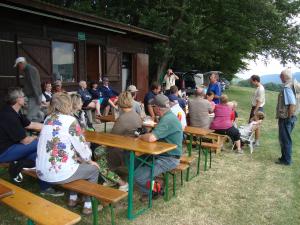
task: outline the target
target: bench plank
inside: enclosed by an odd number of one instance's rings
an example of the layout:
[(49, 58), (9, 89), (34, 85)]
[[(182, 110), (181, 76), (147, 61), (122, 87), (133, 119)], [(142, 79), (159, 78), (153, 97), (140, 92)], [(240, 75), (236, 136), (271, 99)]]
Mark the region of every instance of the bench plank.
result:
[(14, 191), (13, 195), (6, 197), (0, 200), (3, 203), (17, 211), (25, 216), (41, 225), (71, 225), (79, 222), (81, 218), (80, 215), (74, 213), (62, 207), (48, 201), (27, 191), (12, 184), (0, 178), (0, 183), (6, 186)]

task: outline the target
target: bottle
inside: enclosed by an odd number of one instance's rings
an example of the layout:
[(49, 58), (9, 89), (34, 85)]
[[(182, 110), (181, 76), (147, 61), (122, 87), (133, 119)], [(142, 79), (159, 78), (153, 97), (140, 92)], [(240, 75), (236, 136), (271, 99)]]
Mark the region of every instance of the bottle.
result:
[(182, 113), (180, 112), (178, 112), (177, 117), (181, 123), (182, 117)]

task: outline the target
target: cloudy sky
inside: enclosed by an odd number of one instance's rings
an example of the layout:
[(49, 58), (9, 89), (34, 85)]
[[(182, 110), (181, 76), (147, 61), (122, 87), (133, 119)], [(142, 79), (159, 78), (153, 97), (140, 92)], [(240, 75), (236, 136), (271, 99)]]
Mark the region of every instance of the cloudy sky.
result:
[(294, 64), (289, 64), (283, 65), (277, 60), (272, 58), (266, 63), (261, 59), (263, 58), (260, 58), (255, 61), (247, 61), (249, 65), (248, 64), (248, 69), (250, 70), (241, 71), (238, 73), (236, 75), (241, 78), (248, 79), (251, 75), (255, 74), (259, 75), (274, 74), (278, 74), (284, 69), (289, 67), (291, 68), (293, 73), (295, 72), (299, 72), (300, 70), (299, 65), (297, 66)]

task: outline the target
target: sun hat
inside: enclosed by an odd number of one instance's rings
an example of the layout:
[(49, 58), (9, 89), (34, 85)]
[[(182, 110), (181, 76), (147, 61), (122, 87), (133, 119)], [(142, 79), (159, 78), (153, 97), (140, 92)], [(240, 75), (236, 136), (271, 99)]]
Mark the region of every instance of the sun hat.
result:
[(128, 85), (127, 91), (132, 92), (137, 92), (138, 90), (135, 85), (130, 85), (129, 87)]
[(169, 98), (163, 94), (159, 94), (157, 95), (152, 99), (149, 101), (150, 104), (155, 105), (162, 108), (168, 108), (170, 106), (169, 102)]
[(18, 57), (15, 61), (14, 67), (15, 67), (19, 64), (17, 63), (22, 63), (26, 62), (26, 61), (25, 57)]

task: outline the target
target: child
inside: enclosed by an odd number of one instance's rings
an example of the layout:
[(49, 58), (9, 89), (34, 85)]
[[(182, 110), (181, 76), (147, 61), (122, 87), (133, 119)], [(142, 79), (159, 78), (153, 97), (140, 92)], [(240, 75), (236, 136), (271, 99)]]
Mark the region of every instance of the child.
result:
[(231, 115), (231, 119), (233, 126), (237, 128), (237, 123), (236, 119), (238, 118), (238, 114), (236, 110), (237, 110), (237, 105), (238, 105), (236, 101), (232, 101), (227, 103), (232, 109)]
[[(255, 114), (251, 120), (251, 122), (245, 126), (241, 126), (239, 129), (240, 134), (245, 137), (249, 136), (252, 132), (257, 130), (259, 127), (261, 123), (264, 118), (264, 113), (260, 111), (259, 111), (255, 113)], [(255, 142), (256, 144), (258, 141), (258, 139), (256, 139)]]
[(215, 95), (214, 92), (210, 91), (206, 93), (206, 99), (210, 102), (213, 112), (215, 108), (216, 103), (215, 105), (215, 102), (213, 100)]

